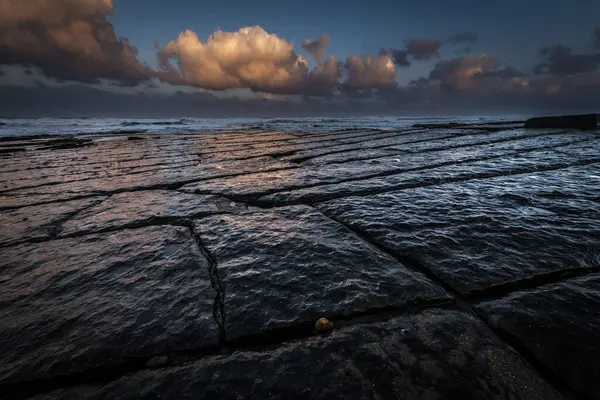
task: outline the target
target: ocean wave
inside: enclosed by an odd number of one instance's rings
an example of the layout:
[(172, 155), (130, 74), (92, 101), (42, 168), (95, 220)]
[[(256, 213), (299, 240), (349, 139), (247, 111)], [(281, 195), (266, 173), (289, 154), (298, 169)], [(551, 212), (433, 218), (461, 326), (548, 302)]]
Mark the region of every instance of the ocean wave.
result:
[(265, 127), (269, 124), (251, 124), (249, 125), (232, 125), (227, 127), (223, 127), (223, 128), (219, 130), (237, 130), (241, 131), (254, 130), (258, 130), (265, 129)]
[(289, 119), (273, 119), (268, 121), (269, 124), (273, 124), (292, 123), (297, 123), (298, 121), (299, 120)]
[(121, 135), (134, 134), (153, 133), (146, 129), (117, 129), (113, 130), (105, 130), (89, 131), (77, 133), (75, 134), (82, 135)]
[(186, 119), (181, 119), (177, 121), (155, 121), (151, 122), (143, 121), (125, 121), (121, 123), (121, 126), (127, 126), (125, 127), (132, 126), (148, 125), (155, 126), (172, 126), (185, 125), (189, 123), (190, 122)]
[(360, 132), (385, 132), (386, 130), (384, 129), (368, 127), (351, 127), (347, 128), (343, 128), (339, 129), (331, 130), (331, 132)]
[(344, 122), (343, 120), (336, 118), (300, 118), (296, 119), (292, 118), (275, 118), (268, 121), (268, 123), (275, 124), (303, 124), (312, 122), (327, 123), (335, 123)]

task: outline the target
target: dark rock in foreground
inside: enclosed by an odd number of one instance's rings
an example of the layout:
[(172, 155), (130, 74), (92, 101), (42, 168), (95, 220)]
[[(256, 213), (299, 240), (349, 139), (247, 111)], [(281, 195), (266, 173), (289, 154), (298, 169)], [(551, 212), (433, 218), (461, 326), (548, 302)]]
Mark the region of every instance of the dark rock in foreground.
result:
[(135, 230), (124, 230), (113, 234), (91, 235), (75, 239), (65, 239), (36, 244), (26, 244), (0, 250), (1, 289), (0, 294), (0, 385), (42, 380), (125, 364), (133, 360), (185, 349), (216, 345), (218, 341), (217, 326), (212, 317), (214, 292), (210, 285), (208, 266), (188, 228), (174, 227), (151, 227)]
[(544, 286), (529, 292), (518, 292), (499, 300), (483, 303), (477, 307), (478, 311), (487, 317), (491, 324), (517, 337), (537, 358), (561, 376), (574, 388), (595, 399), (600, 399), (600, 274), (566, 281), (559, 284)]
[(526, 120), (524, 127), (534, 129), (567, 129), (590, 130), (596, 129), (598, 122), (596, 114), (589, 114), (585, 115), (571, 115), (563, 116), (539, 117)]
[(415, 316), (394, 318), (390, 321), (366, 325), (358, 325), (334, 331), (329, 335), (290, 343), (278, 348), (261, 352), (251, 351), (236, 352), (227, 356), (209, 357), (181, 367), (147, 371), (127, 376), (106, 386), (74, 388), (45, 395), (43, 399), (183, 399), (342, 399), (504, 399), (551, 400), (563, 398), (525, 364), (517, 354), (489, 334), (484, 324), (461, 312), (430, 311)]
[(228, 340), (279, 329), (291, 329), (300, 332), (304, 323), (311, 327), (319, 317), (350, 316), (387, 307), (404, 307), (414, 302), (449, 299), (443, 290), (420, 274), (409, 271), (405, 266), (366, 243), (344, 227), (309, 207), (296, 206), (241, 214), (212, 216), (197, 221), (194, 230), (217, 262), (217, 268), (224, 290), (225, 325)]
[[(0, 399), (37, 395), (43, 398), (191, 398), (532, 399), (560, 399), (552, 385), (569, 399), (597, 397), (598, 326), (600, 259), (600, 138), (598, 131), (580, 132), (573, 129), (524, 130), (515, 121), (377, 131), (358, 129), (312, 133), (250, 131), (151, 136), (136, 141), (120, 135), (85, 136), (95, 145), (44, 138), (24, 138), (0, 144), (7, 152), (0, 157), (0, 250)], [(324, 332), (316, 322), (321, 316), (331, 320), (334, 329)]]

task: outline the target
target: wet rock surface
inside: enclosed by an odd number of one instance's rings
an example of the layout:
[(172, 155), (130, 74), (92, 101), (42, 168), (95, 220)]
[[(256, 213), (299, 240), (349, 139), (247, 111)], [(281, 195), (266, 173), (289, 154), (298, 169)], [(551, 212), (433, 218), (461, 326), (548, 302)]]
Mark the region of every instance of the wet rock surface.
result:
[(78, 213), (103, 201), (106, 197), (91, 197), (89, 198), (63, 202), (51, 206), (45, 205), (26, 207), (10, 210), (0, 213), (0, 225), (2, 228), (0, 231), (0, 246), (5, 246), (26, 241), (37, 241), (48, 240), (58, 235), (63, 228), (62, 223)]
[(228, 340), (288, 328), (302, 330), (310, 327), (320, 317), (351, 316), (386, 308), (402, 308), (414, 303), (450, 300), (442, 290), (419, 273), (411, 272), (402, 264), (372, 247), (348, 230), (315, 210), (305, 206), (296, 206), (269, 210), (261, 210), (235, 215), (221, 215), (204, 218), (195, 223), (194, 230), (214, 260), (223, 291), (224, 323)]
[(70, 219), (62, 226), (61, 237), (85, 234), (87, 232), (98, 232), (156, 224), (180, 224), (195, 217), (201, 217), (213, 214), (238, 212), (246, 208), (242, 205), (217, 196), (205, 196), (162, 190), (144, 191), (129, 192), (116, 194), (96, 206), (87, 209)]
[(201, 253), (188, 228), (176, 227), (149, 227), (101, 235), (91, 235), (75, 239), (65, 239), (36, 244), (25, 244), (0, 250), (0, 265), (2, 288), (0, 295), (0, 311), (2, 318), (0, 329), (0, 381), (2, 385), (51, 380), (56, 377), (80, 374), (89, 371), (123, 367), (129, 363), (155, 355), (192, 348), (215, 346), (218, 342), (217, 326), (212, 317), (214, 293), (210, 285), (208, 262)]
[(537, 359), (562, 376), (575, 388), (591, 398), (600, 398), (600, 343), (597, 336), (600, 331), (600, 274), (591, 276), (569, 279), (561, 283), (543, 286), (535, 290), (515, 293), (495, 301), (485, 302), (477, 306), (477, 310), (495, 326), (512, 335), (527, 346)]
[(551, 171), (410, 189), (372, 196), (344, 198), (321, 204), (319, 208), (327, 214), (364, 233), (396, 254), (414, 261), (465, 296), (474, 295), (556, 272), (583, 269), (598, 270), (600, 266), (600, 238), (598, 231), (600, 216), (600, 203), (584, 196), (597, 194), (600, 177), (584, 167), (574, 167), (557, 172)]
[(237, 352), (225, 357), (210, 357), (182, 367), (133, 374), (103, 387), (82, 387), (50, 394), (48, 399), (92, 399), (115, 398), (173, 399), (180, 398), (208, 399), (217, 398), (231, 399), (250, 398), (271, 399), (292, 398), (315, 399), (508, 399), (514, 398), (547, 400), (563, 398), (522, 361), (514, 351), (490, 336), (479, 321), (463, 313), (451, 312), (427, 312), (416, 316), (395, 318), (385, 322), (353, 326), (333, 332), (329, 335), (290, 343), (281, 348), (261, 352), (249, 351)]
[[(255, 129), (244, 132), (160, 135), (89, 135), (65, 139), (46, 135), (1, 142), (0, 175), (0, 398), (216, 398), (504, 398), (510, 399), (597, 398), (597, 319), (600, 266), (600, 131), (524, 129), (521, 121), (486, 124), (421, 125), (397, 130), (356, 129), (315, 133), (286, 133)], [(332, 324), (317, 324), (324, 317)]]

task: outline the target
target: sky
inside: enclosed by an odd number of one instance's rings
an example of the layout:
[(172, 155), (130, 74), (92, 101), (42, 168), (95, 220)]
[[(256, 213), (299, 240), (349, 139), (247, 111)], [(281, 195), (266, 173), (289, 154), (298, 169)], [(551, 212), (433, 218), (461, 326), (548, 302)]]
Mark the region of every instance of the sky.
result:
[(300, 2), (265, 0), (246, 1), (150, 0), (0, 0), (0, 111), (5, 116), (68, 116), (124, 114), (174, 116), (336, 115), (485, 115), (554, 112), (598, 112), (600, 107), (600, 3), (596, 0), (505, 0), (497, 3), (470, 0), (354, 1), (307, 0)]

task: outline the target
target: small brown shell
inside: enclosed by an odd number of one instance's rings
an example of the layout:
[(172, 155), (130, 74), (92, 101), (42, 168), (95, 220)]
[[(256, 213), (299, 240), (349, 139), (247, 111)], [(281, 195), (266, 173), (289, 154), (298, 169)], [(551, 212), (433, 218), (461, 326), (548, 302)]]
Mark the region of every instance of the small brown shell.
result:
[(322, 333), (327, 332), (333, 329), (334, 328), (334, 324), (326, 318), (322, 317), (317, 320), (314, 326), (315, 331), (318, 333)]

